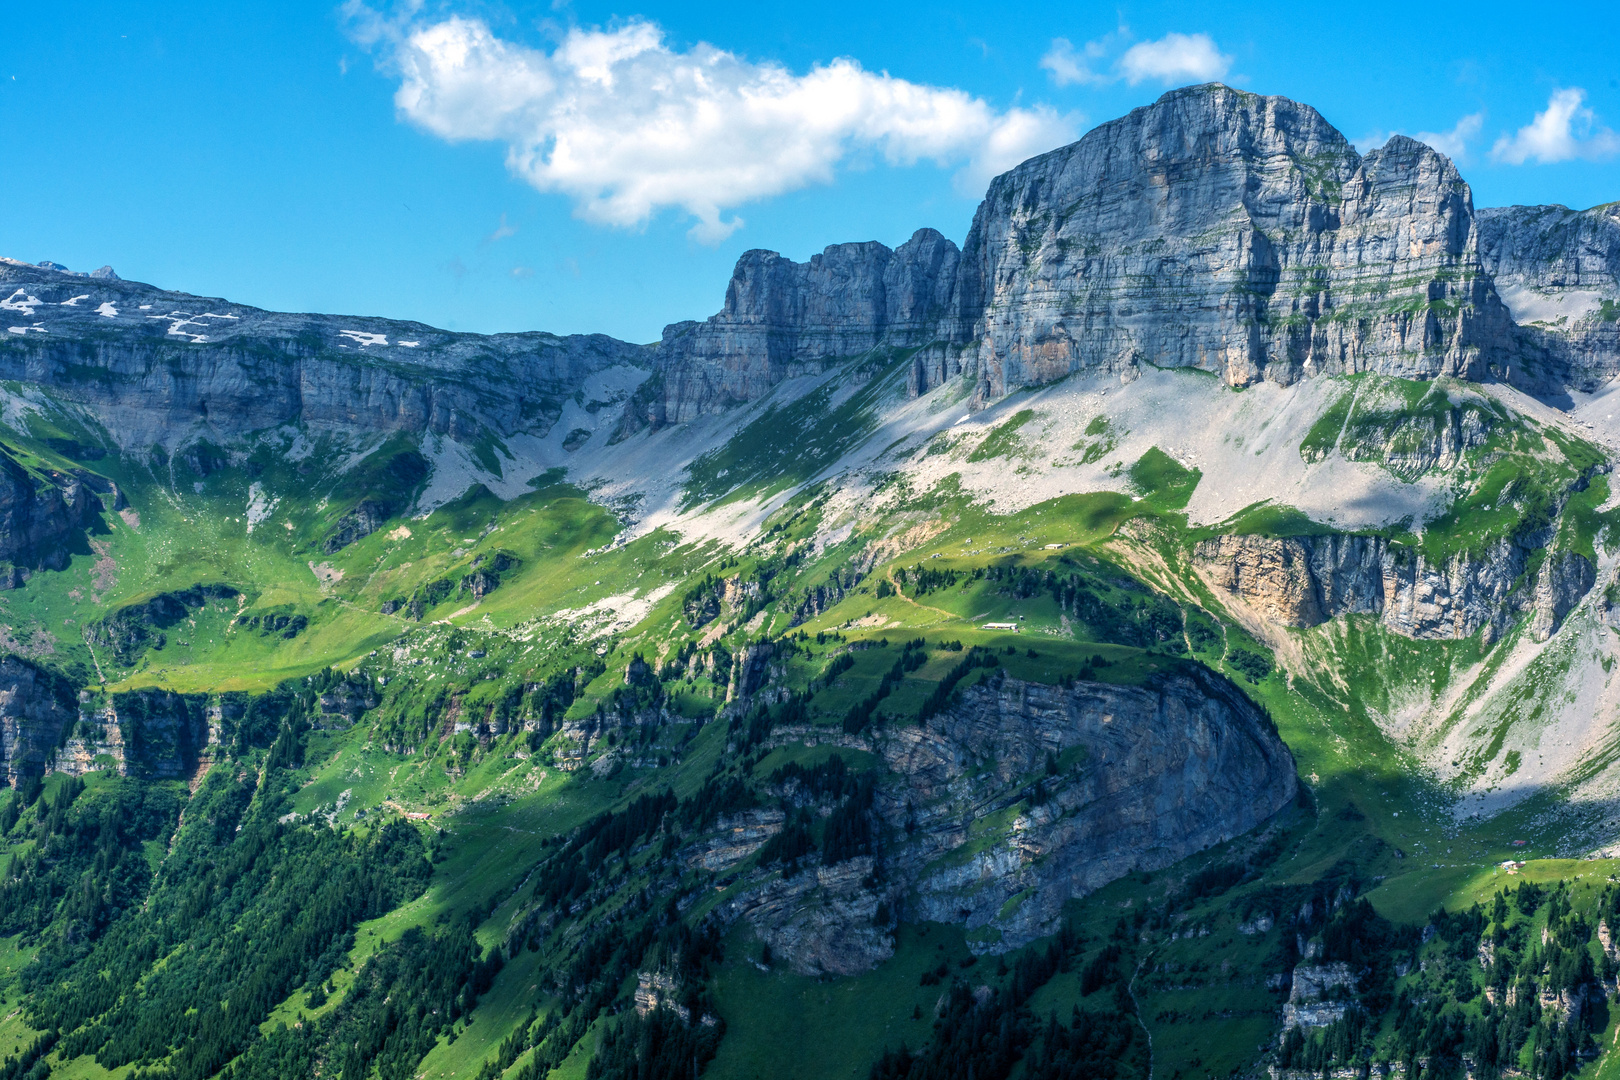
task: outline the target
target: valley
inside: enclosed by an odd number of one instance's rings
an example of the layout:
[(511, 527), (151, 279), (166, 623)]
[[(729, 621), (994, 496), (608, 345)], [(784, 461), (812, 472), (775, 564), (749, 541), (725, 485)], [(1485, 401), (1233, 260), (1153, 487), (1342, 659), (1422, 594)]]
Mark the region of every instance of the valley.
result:
[[(0, 347), (0, 768), (0, 1075), (20, 1077), (499, 1077), (1206, 1078), (1605, 1076), (1616, 1067), (1620, 897), (1620, 494), (1612, 490), (1620, 222), (1614, 207), (1478, 210), (1450, 159), (1409, 138), (1363, 156), (1309, 106), (1214, 85), (1181, 90), (996, 179), (962, 248), (929, 229), (905, 245), (840, 244), (802, 265), (765, 251), (743, 256), (719, 314), (642, 347), (599, 336), (463, 335), (379, 319), (273, 313), (102, 276), (0, 262), (10, 326)], [(1608, 251), (1607, 272), (1553, 273), (1561, 236)]]

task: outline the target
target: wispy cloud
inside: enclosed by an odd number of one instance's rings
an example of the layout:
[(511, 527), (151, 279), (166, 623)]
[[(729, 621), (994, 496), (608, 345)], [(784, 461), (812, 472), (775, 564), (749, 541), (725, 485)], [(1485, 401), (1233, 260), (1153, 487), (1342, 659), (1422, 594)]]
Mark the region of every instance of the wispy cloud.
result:
[(1055, 38), (1039, 63), (1055, 85), (1102, 85), (1122, 80), (1134, 85), (1151, 79), (1168, 84), (1217, 80), (1225, 77), (1232, 63), (1232, 57), (1221, 53), (1212, 38), (1206, 33), (1187, 34), (1172, 32), (1157, 40), (1139, 42), (1129, 47), (1111, 64), (1107, 60), (1132, 38), (1129, 28), (1122, 25), (1118, 30), (1078, 48), (1067, 38)]
[(1491, 159), (1502, 163), (1518, 165), (1533, 161), (1544, 164), (1576, 160), (1600, 160), (1620, 153), (1620, 136), (1598, 122), (1593, 110), (1585, 105), (1585, 90), (1578, 88), (1556, 90), (1550, 97), (1547, 108), (1536, 114), (1532, 122), (1510, 136), (1503, 134), (1491, 149)]
[(1462, 159), (1467, 156), (1469, 143), (1478, 136), (1483, 126), (1485, 115), (1482, 111), (1463, 116), (1452, 129), (1446, 132), (1436, 132), (1420, 131), (1416, 133), (1415, 138), (1453, 159)]
[(514, 226), (510, 225), (506, 214), (502, 212), (498, 227), (485, 239), (489, 242), (496, 242), (516, 234), (518, 230)]
[(1075, 138), (1078, 121), (1043, 105), (1002, 110), (959, 89), (924, 85), (865, 70), (855, 59), (839, 58), (800, 75), (772, 62), (754, 62), (702, 42), (683, 52), (666, 45), (660, 26), (638, 19), (611, 30), (570, 29), (551, 53), (497, 36), (482, 19), (460, 17), (392, 22), (357, 4), (348, 9), (355, 38), (381, 49), (384, 64), (400, 78), (394, 102), (402, 118), (446, 140), (492, 140), (507, 143), (507, 167), (538, 189), (572, 196), (578, 214), (590, 221), (635, 228), (664, 208), (677, 208), (697, 219), (689, 234), (702, 243), (718, 243), (744, 223), (731, 211), (750, 202), (832, 179), (851, 154), (873, 151), (895, 166), (927, 161), (956, 169), (958, 185), (971, 190), (1014, 163)]
[(1107, 51), (1103, 41), (1089, 42), (1077, 51), (1075, 47), (1066, 37), (1054, 38), (1047, 53), (1041, 58), (1040, 67), (1048, 72), (1053, 83), (1060, 86), (1079, 84), (1101, 84), (1113, 81), (1110, 75), (1092, 70), (1092, 66), (1106, 56)]

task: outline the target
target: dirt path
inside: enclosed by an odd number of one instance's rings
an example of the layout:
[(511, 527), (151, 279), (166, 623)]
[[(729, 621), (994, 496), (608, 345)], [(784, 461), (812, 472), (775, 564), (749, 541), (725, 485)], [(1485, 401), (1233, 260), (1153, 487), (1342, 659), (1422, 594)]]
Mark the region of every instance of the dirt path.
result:
[(886, 578), (895, 591), (896, 596), (903, 601), (922, 610), (933, 612), (953, 620), (958, 620), (962, 617), (948, 611), (920, 603), (905, 595), (900, 585), (896, 582), (892, 569), (886, 572)]

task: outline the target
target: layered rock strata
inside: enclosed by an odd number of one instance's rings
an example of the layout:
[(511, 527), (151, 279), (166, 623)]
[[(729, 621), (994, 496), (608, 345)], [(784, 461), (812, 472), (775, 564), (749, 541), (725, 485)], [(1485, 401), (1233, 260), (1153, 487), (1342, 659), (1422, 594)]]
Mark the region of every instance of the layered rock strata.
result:
[(29, 569), (65, 569), (73, 543), (101, 508), (100, 501), (81, 478), (70, 475), (35, 475), (9, 454), (0, 449), (0, 588), (14, 588)]
[[(1298, 789), (1293, 759), (1267, 717), (1230, 683), (1206, 670), (1189, 666), (1138, 688), (1080, 681), (1068, 688), (1023, 682), (1000, 674), (964, 692), (953, 706), (920, 724), (892, 728), (869, 738), (800, 727), (777, 735), (793, 742), (830, 742), (880, 753), (892, 777), (878, 786), (876, 811), (891, 842), (872, 857), (807, 868), (790, 877), (772, 876), (727, 904), (728, 916), (747, 919), (773, 950), (803, 972), (854, 973), (880, 962), (892, 952), (888, 918), (965, 923), (979, 951), (1005, 951), (1055, 931), (1065, 903), (1130, 873), (1157, 870), (1255, 828), (1289, 803)], [(729, 866), (741, 861), (781, 824), (756, 822), (750, 845), (726, 844)]]
[(1527, 345), (1540, 349), (1539, 363), (1548, 368), (1569, 372), (1569, 382), (1577, 389), (1593, 391), (1620, 371), (1620, 201), (1577, 212), (1562, 206), (1515, 206), (1477, 211), (1481, 259), (1517, 323), (1523, 328)]
[(91, 407), (124, 447), (175, 446), (186, 436), (225, 438), (291, 423), (362, 433), (434, 433), (470, 441), (484, 432), (545, 434), (561, 415), (564, 399), (580, 391), (590, 375), (616, 365), (647, 366), (649, 350), (601, 335), (561, 337), (544, 333), (479, 335), (452, 333), (420, 324), (374, 318), (269, 312), (217, 298), (198, 297), (113, 278), (95, 279), (9, 261), (0, 263), (0, 322), (11, 322), (0, 335), (0, 379), (46, 385), (68, 400)]
[(1521, 578), (1536, 551), (1552, 539), (1550, 534), (1498, 539), (1477, 552), (1460, 552), (1433, 563), (1421, 551), (1374, 536), (1326, 535), (1291, 537), (1229, 535), (1200, 542), (1193, 550), (1194, 563), (1211, 584), (1238, 598), (1263, 617), (1283, 626), (1311, 627), (1346, 614), (1374, 614), (1389, 630), (1415, 639), (1459, 639), (1483, 632), (1487, 642), (1495, 640), (1521, 612), (1532, 610), (1532, 635), (1546, 641), (1595, 582), (1595, 567), (1583, 555), (1565, 550), (1548, 553), (1529, 587)]
[(759, 396), (778, 381), (881, 346), (914, 350), (908, 381), (914, 395), (964, 372), (977, 380), (980, 401), (1085, 370), (1128, 374), (1141, 364), (1202, 367), (1236, 385), (1358, 371), (1414, 377), (1512, 375), (1517, 331), (1482, 264), (1470, 190), (1447, 157), (1400, 135), (1364, 157), (1312, 108), (1211, 84), (1174, 91), (1066, 147), (1027, 161), (992, 182), (961, 251), (929, 230), (893, 251), (878, 244), (845, 244), (799, 265), (762, 250), (741, 258), (721, 312), (703, 324), (681, 323), (666, 330), (656, 383), (649, 383), (634, 421), (676, 422)]

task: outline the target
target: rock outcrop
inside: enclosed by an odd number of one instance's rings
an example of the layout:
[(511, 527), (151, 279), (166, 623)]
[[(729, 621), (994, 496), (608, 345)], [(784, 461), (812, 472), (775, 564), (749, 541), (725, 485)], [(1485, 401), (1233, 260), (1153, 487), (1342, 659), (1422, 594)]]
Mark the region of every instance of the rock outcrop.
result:
[[(912, 885), (906, 917), (965, 923), (984, 949), (1009, 950), (1054, 931), (1065, 903), (1130, 873), (1157, 870), (1251, 830), (1289, 803), (1298, 789), (1293, 759), (1268, 718), (1227, 680), (1192, 665), (1140, 688), (1079, 681), (1066, 689), (1001, 676), (966, 691), (956, 705), (919, 725), (895, 730), (882, 748), (885, 761), (904, 781), (881, 802), (891, 827), (912, 835), (885, 868), (890, 877)], [(1048, 761), (1073, 757), (1071, 767), (1051, 775)], [(985, 828), (1004, 816), (1005, 835)]]
[(1210, 84), (1174, 91), (1060, 149), (1030, 160), (994, 180), (961, 250), (927, 229), (893, 252), (879, 244), (838, 244), (803, 265), (757, 250), (740, 259), (721, 312), (706, 322), (671, 325), (659, 350), (659, 377), (645, 386), (631, 425), (679, 422), (763, 394), (781, 380), (881, 346), (914, 349), (908, 383), (914, 395), (964, 373), (976, 379), (980, 401), (1086, 370), (1128, 375), (1140, 364), (1191, 366), (1218, 373), (1233, 385), (1360, 371), (1415, 377), (1513, 374), (1515, 328), (1482, 263), (1470, 190), (1449, 160), (1425, 145), (1399, 135), (1364, 157), (1313, 108)]
[(16, 656), (0, 656), (0, 781), (15, 786), (26, 777), (43, 775), (54, 767), (58, 752), (78, 717), (75, 688), (59, 674)]
[(662, 394), (640, 402), (645, 421), (658, 425), (683, 422), (762, 395), (785, 378), (820, 372), (831, 359), (857, 356), (881, 345), (904, 348), (934, 341), (951, 306), (960, 255), (956, 245), (933, 229), (922, 229), (896, 250), (875, 242), (834, 245), (802, 264), (770, 251), (752, 250), (740, 257), (727, 288), (723, 310), (704, 322), (681, 322), (665, 328), (659, 351)]
[(67, 566), (74, 538), (90, 525), (102, 505), (88, 485), (77, 476), (33, 473), (8, 453), (0, 449), (0, 588), (15, 588), (30, 569), (62, 569)]
[(977, 311), (981, 392), (989, 396), (1085, 370), (1122, 371), (1138, 363), (1203, 368), (1238, 386), (1264, 379), (1287, 383), (1306, 375), (1367, 371), (1410, 377), (1481, 376), (1506, 367), (1512, 325), (1480, 263), (1469, 188), (1446, 157), (1401, 135), (1364, 157), (1313, 109), (1281, 97), (1264, 97), (1216, 85), (1179, 90), (1094, 130), (1077, 143), (1026, 162), (993, 182), (963, 249), (963, 308)]
[(0, 339), (0, 377), (40, 384), (96, 410), (123, 447), (176, 446), (189, 437), (226, 437), (297, 421), (318, 429), (444, 434), (468, 442), (484, 432), (545, 435), (589, 376), (617, 366), (635, 370), (613, 438), (697, 418), (760, 397), (784, 380), (882, 349), (902, 352), (913, 395), (962, 375), (975, 381), (978, 402), (1085, 370), (1129, 377), (1142, 364), (1200, 367), (1236, 385), (1348, 372), (1506, 378), (1537, 391), (1592, 387), (1620, 370), (1620, 203), (1579, 213), (1554, 206), (1474, 211), (1470, 189), (1445, 155), (1402, 135), (1364, 156), (1310, 106), (1213, 84), (1176, 90), (994, 179), (961, 248), (927, 228), (894, 250), (876, 242), (835, 244), (803, 264), (757, 249), (738, 260), (720, 312), (706, 321), (673, 323), (651, 348), (596, 335), (458, 334), (385, 319), (277, 313), (44, 266), (0, 261), (0, 306), (13, 324)]
[[(1138, 688), (1080, 681), (1068, 687), (1023, 682), (1000, 674), (964, 692), (954, 705), (923, 722), (856, 737), (810, 727), (777, 733), (780, 738), (861, 748), (881, 755), (890, 775), (876, 789), (875, 813), (889, 839), (874, 854), (767, 878), (727, 903), (728, 918), (746, 918), (774, 952), (803, 973), (852, 973), (869, 968), (892, 954), (891, 923), (896, 918), (965, 923), (976, 951), (1013, 949), (1056, 930), (1065, 903), (1132, 872), (1156, 870), (1253, 829), (1290, 802), (1298, 789), (1293, 759), (1267, 717), (1228, 681), (1191, 665)], [(781, 827), (779, 817), (721, 843), (732, 866)], [(713, 858), (707, 846), (691, 855), (692, 860)]]
[(1311, 627), (1345, 614), (1375, 614), (1389, 630), (1415, 639), (1459, 639), (1484, 631), (1487, 642), (1496, 639), (1523, 610), (1533, 611), (1531, 634), (1546, 641), (1595, 582), (1595, 566), (1581, 554), (1566, 550), (1549, 552), (1543, 561), (1531, 588), (1520, 580), (1536, 551), (1553, 538), (1545, 531), (1488, 542), (1479, 552), (1458, 552), (1434, 564), (1419, 550), (1378, 537), (1335, 534), (1289, 537), (1230, 535), (1199, 542), (1193, 550), (1194, 563), (1210, 583), (1236, 597), (1266, 619), (1284, 626)]
[(1620, 203), (1610, 203), (1579, 212), (1560, 206), (1517, 206), (1479, 210), (1477, 214), (1482, 261), (1524, 335), (1527, 361), (1567, 375), (1568, 383), (1579, 390), (1593, 391), (1620, 371)]
[(189, 296), (115, 278), (93, 278), (7, 261), (0, 264), (0, 312), (11, 324), (0, 337), (0, 379), (40, 384), (67, 400), (90, 407), (123, 447), (144, 450), (155, 443), (172, 447), (198, 435), (221, 439), (292, 423), (360, 433), (435, 433), (470, 442), (482, 432), (545, 434), (590, 375), (615, 366), (646, 367), (649, 350), (601, 335), (561, 337), (544, 333), (479, 335), (447, 332), (416, 323), (361, 317), (274, 313), (216, 298)]

